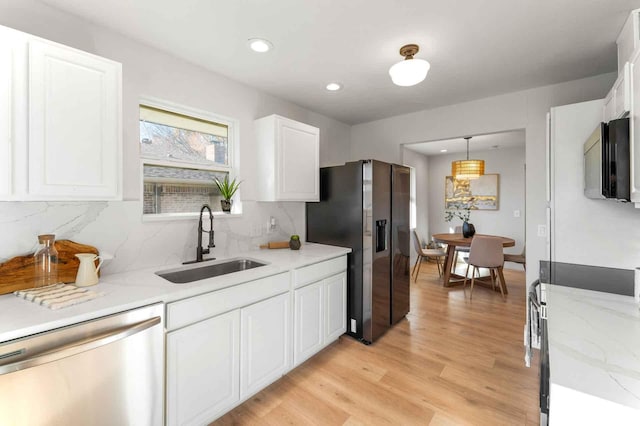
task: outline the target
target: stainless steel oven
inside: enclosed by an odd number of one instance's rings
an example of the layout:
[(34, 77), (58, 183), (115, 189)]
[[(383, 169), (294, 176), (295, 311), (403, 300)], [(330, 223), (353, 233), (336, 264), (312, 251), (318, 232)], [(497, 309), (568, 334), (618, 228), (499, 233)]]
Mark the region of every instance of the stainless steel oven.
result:
[(157, 304), (68, 326), (0, 344), (0, 425), (159, 425), (163, 424), (163, 366), (163, 304)]
[(539, 390), (540, 425), (545, 426), (549, 425), (550, 375), (548, 333), (545, 290), (537, 279), (529, 288), (529, 315), (527, 321), (527, 336), (525, 360), (528, 366), (532, 357), (533, 341), (539, 342), (540, 351)]

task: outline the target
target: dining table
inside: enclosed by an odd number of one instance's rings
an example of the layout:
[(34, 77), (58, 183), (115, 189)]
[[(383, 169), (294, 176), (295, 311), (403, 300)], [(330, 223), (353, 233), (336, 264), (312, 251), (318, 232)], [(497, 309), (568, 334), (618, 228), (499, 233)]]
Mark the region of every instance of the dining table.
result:
[[(462, 233), (442, 233), (438, 234), (433, 234), (433, 240), (438, 243), (447, 244), (447, 251), (443, 276), (443, 286), (450, 287), (464, 283), (465, 276), (452, 272), (453, 261), (456, 254), (456, 247), (470, 247), (473, 237), (464, 237)], [(510, 238), (492, 235), (476, 234), (479, 235), (497, 238), (501, 239), (503, 247), (511, 247), (515, 246), (515, 240)], [(476, 283), (486, 287), (492, 287), (491, 276), (486, 277), (480, 277), (475, 279)], [(498, 268), (499, 281), (504, 294), (508, 294), (502, 268)]]

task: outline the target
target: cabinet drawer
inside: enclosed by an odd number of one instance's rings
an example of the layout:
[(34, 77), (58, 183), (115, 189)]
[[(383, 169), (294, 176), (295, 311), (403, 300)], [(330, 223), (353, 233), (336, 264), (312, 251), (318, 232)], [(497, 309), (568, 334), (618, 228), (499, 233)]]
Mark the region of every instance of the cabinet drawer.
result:
[(346, 255), (340, 257), (304, 267), (296, 270), (293, 272), (294, 276), (294, 287), (298, 288), (303, 286), (320, 280), (329, 276), (334, 275), (346, 270), (347, 266), (347, 258)]
[(290, 287), (289, 278), (289, 272), (280, 274), (241, 284), (231, 287), (167, 304), (167, 330), (172, 330), (235, 309), (243, 307), (279, 294), (288, 291)]

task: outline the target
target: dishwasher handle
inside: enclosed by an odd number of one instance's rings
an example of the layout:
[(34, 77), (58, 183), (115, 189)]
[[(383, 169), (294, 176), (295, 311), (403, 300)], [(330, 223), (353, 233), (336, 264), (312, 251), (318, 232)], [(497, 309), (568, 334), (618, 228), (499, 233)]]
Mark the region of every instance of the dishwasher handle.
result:
[[(98, 348), (125, 338), (131, 336), (161, 323), (161, 317), (155, 317), (149, 319), (103, 332), (96, 335), (73, 342), (68, 343), (53, 349), (31, 355), (25, 358), (8, 364), (0, 365), (0, 375), (11, 373), (55, 361), (87, 351)], [(22, 349), (5, 355), (0, 354), (0, 360), (10, 358), (17, 355), (24, 355), (29, 351)]]

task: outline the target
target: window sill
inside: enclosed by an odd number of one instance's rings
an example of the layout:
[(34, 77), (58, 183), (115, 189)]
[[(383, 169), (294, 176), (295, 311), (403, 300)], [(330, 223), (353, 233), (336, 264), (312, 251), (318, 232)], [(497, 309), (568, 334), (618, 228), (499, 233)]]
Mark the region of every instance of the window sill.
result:
[[(168, 213), (164, 214), (142, 214), (142, 222), (176, 221), (191, 220), (196, 220), (200, 217), (200, 213)], [(233, 213), (213, 212), (214, 220), (232, 218), (240, 218), (243, 216), (242, 213)], [(208, 217), (205, 211), (204, 218)]]

